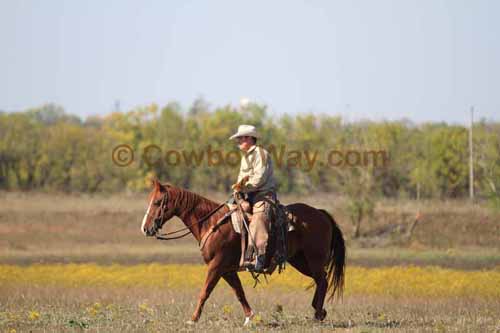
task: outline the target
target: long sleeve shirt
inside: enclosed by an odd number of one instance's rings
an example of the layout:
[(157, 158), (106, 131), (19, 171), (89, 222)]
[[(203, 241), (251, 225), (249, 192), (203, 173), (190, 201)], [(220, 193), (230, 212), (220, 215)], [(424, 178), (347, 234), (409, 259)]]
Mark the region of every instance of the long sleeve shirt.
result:
[(260, 191), (276, 191), (276, 182), (273, 173), (273, 165), (271, 157), (268, 151), (260, 146), (254, 145), (245, 153), (243, 153), (240, 169), (238, 177), (238, 183), (246, 176), (248, 175), (249, 179), (241, 191), (246, 193)]

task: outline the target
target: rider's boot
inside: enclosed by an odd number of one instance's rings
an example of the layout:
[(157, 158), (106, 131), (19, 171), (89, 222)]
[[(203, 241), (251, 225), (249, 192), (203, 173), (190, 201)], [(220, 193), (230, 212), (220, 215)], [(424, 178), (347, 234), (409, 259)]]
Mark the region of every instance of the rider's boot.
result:
[(261, 254), (263, 255), (258, 255), (256, 259), (256, 263), (253, 271), (257, 273), (263, 273), (265, 269), (265, 262), (266, 258), (265, 254)]

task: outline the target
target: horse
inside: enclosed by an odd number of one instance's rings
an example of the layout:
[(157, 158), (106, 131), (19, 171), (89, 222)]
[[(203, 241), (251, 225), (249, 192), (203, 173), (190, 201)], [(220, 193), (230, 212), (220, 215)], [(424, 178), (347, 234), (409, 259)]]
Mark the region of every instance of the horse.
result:
[[(227, 205), (215, 202), (195, 193), (168, 183), (161, 184), (156, 178), (152, 184), (153, 188), (149, 196), (149, 203), (141, 225), (141, 232), (146, 236), (158, 236), (158, 232), (166, 222), (175, 216), (182, 220), (188, 233), (192, 234), (199, 243), (203, 242), (200, 249), (203, 259), (208, 266), (208, 270), (205, 283), (202, 287), (196, 307), (192, 315), (190, 323), (194, 323), (199, 320), (204, 305), (220, 278), (224, 279), (232, 288), (243, 309), (245, 316), (244, 326), (250, 322), (254, 314), (247, 300), (238, 274), (241, 251), (241, 237), (234, 230), (231, 223), (217, 224), (230, 211)], [(329, 301), (342, 296), (344, 284), (346, 249), (342, 232), (333, 218), (327, 211), (315, 208), (303, 203), (294, 203), (285, 207), (294, 217), (296, 230), (288, 232), (287, 243), (287, 262), (301, 273), (313, 279), (316, 287), (311, 306), (315, 309), (314, 319), (323, 321), (328, 313), (323, 307), (327, 293), (330, 292)]]

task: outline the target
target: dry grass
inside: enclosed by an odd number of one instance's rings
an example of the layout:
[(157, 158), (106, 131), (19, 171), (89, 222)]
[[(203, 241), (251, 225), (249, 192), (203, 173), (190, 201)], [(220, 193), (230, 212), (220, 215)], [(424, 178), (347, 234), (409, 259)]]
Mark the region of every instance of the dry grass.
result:
[[(143, 237), (138, 228), (147, 204), (145, 194), (86, 195), (73, 194), (69, 195), (40, 193), (0, 192), (0, 263), (21, 264), (63, 262), (86, 262), (135, 264), (149, 262), (170, 263), (174, 262), (201, 263), (196, 242), (190, 237), (179, 241), (163, 243)], [(317, 195), (308, 197), (289, 196), (280, 198), (285, 203), (304, 201), (316, 206), (326, 208), (333, 213), (348, 239), (349, 264), (373, 266), (411, 264), (418, 265), (427, 264), (469, 269), (490, 268), (500, 265), (500, 216), (479, 205), (471, 206), (461, 202), (427, 203), (423, 211), (423, 219), (416, 229), (411, 242), (397, 248), (361, 248), (360, 244), (348, 238), (352, 229), (344, 209), (344, 200), (330, 195)], [(400, 223), (414, 214), (417, 209), (416, 204), (410, 201), (387, 201), (378, 202), (375, 219), (362, 226), (362, 230), (367, 231), (394, 223)], [(180, 227), (181, 223), (174, 219), (167, 225), (167, 231)], [(220, 194), (207, 194), (221, 200), (225, 197)]]
[[(184, 324), (194, 309), (198, 291), (204, 278), (204, 268), (197, 265), (182, 266), (192, 268), (192, 278), (168, 285), (167, 281), (178, 274), (178, 269), (160, 263), (201, 263), (196, 242), (191, 238), (166, 244), (143, 237), (138, 228), (146, 206), (146, 194), (92, 195), (0, 192), (0, 263), (14, 264), (0, 268), (0, 332), (54, 331), (123, 332), (190, 331), (249, 331), (242, 328), (243, 315), (237, 300), (225, 283), (221, 282), (208, 302), (201, 320), (195, 327)], [(500, 332), (500, 297), (498, 293), (500, 282), (500, 215), (480, 205), (471, 205), (466, 202), (425, 202), (418, 205), (411, 201), (384, 201), (377, 203), (375, 218), (362, 226), (363, 231), (402, 222), (420, 210), (424, 218), (416, 230), (411, 242), (401, 247), (379, 248), (360, 248), (356, 242), (348, 239), (348, 264), (346, 294), (342, 303), (327, 305), (329, 314), (324, 324), (312, 321), (312, 291), (303, 291), (309, 281), (288, 268), (285, 275), (273, 277), (269, 287), (250, 288), (248, 275), (244, 279), (249, 301), (258, 314), (250, 331), (279, 331), (412, 332)], [(283, 203), (302, 201), (332, 211), (347, 236), (352, 230), (347, 218), (344, 199), (330, 195), (281, 197)], [(124, 264), (107, 266), (89, 265), (31, 265), (32, 263), (81, 263)], [(425, 267), (435, 265), (465, 269), (469, 271)], [(179, 221), (172, 221), (168, 228), (179, 227)], [(226, 195), (208, 194), (222, 201)], [(156, 263), (152, 265), (129, 266), (143, 263)], [(424, 267), (403, 266), (408, 264), (419, 265)]]
[(257, 314), (251, 328), (247, 329), (242, 328), (243, 313), (236, 299), (227, 286), (222, 282), (216, 289), (207, 303), (200, 322), (193, 326), (186, 324), (194, 308), (197, 290), (171, 290), (164, 288), (119, 288), (85, 287), (74, 288), (46, 287), (0, 288), (0, 331), (35, 332), (128, 332), (209, 331), (218, 332), (251, 331), (259, 332), (268, 331), (303, 332), (308, 331), (373, 332), (494, 332), (500, 329), (499, 313), (500, 301), (474, 298), (395, 298), (388, 296), (369, 296), (357, 295), (345, 296), (343, 303), (327, 305), (328, 317), (322, 324), (312, 320), (313, 311), (309, 304), (313, 293), (302, 291), (286, 292), (267, 289), (265, 293), (246, 287), (250, 302)]

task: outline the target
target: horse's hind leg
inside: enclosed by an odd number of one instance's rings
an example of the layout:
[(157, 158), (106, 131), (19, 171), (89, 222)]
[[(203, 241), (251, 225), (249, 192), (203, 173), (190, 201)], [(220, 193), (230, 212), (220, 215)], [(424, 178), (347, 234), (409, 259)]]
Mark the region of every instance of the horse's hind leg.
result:
[(326, 294), (327, 290), (328, 284), (326, 277), (326, 273), (323, 269), (322, 272), (315, 273), (314, 279), (316, 284), (316, 288), (315, 295), (313, 300), (313, 304), (312, 304), (315, 309), (315, 319), (322, 321), (326, 316), (327, 312), (323, 307)]
[(287, 261), (296, 269), (303, 274), (312, 278), (316, 285), (314, 296), (311, 304), (315, 311), (315, 319), (322, 320), (326, 317), (327, 312), (323, 308), (324, 302), (328, 287), (327, 274), (324, 268), (324, 263), (328, 261), (325, 252), (317, 248), (312, 250), (310, 246), (302, 246), (303, 250), (298, 252), (291, 258)]
[(315, 319), (322, 321), (326, 316), (327, 313), (323, 306), (328, 287), (327, 274), (324, 268), (324, 263), (325, 261), (322, 255), (316, 255), (309, 253), (305, 253), (306, 262), (310, 270), (311, 276), (314, 280), (316, 285), (316, 288), (313, 300), (312, 305), (315, 310)]
[(223, 275), (224, 280), (231, 286), (235, 293), (237, 298), (241, 304), (243, 308), (245, 315), (245, 320), (244, 324), (247, 325), (250, 321), (253, 315), (253, 312), (247, 301), (240, 279), (237, 272), (230, 272)]
[[(314, 278), (314, 275), (309, 266), (305, 256), (303, 252), (299, 252), (293, 257), (288, 260), (291, 265), (301, 273), (314, 279), (316, 286), (314, 295), (311, 306), (315, 309), (317, 314), (318, 314), (317, 306), (318, 302), (318, 297), (320, 289), (318, 286), (323, 283), (320, 278)], [(320, 310), (322, 310), (325, 295), (323, 295)], [(320, 316), (324, 311), (320, 311)], [(326, 316), (326, 310), (323, 317)], [(326, 295), (326, 287), (324, 292)], [(315, 317), (319, 317), (316, 314)], [(326, 277), (325, 280), (326, 283)]]

